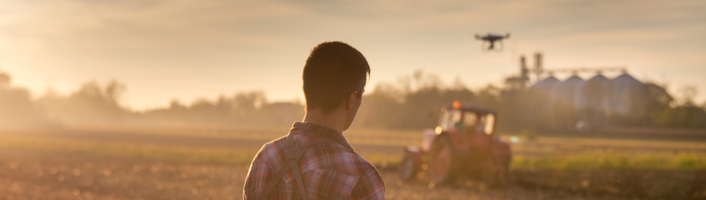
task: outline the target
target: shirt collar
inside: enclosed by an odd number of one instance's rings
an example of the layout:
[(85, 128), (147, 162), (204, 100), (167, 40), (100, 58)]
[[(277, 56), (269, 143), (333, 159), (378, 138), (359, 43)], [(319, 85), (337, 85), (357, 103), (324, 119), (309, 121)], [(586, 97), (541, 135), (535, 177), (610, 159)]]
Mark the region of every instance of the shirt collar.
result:
[(325, 126), (308, 123), (300, 122), (295, 122), (292, 126), (292, 128), (290, 132), (294, 133), (296, 131), (297, 134), (301, 135), (317, 137), (323, 137), (334, 140), (339, 143), (344, 147), (352, 151), (353, 151), (352, 145), (350, 145), (342, 134), (332, 128)]

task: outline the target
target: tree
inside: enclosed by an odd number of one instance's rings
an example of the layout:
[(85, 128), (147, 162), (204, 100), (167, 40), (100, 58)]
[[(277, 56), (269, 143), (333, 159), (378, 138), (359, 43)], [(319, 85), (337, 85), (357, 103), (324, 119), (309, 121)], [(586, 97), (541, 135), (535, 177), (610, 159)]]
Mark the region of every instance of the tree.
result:
[(681, 101), (680, 99), (682, 105), (695, 105), (694, 100), (694, 99), (698, 94), (698, 89), (696, 86), (692, 85), (688, 85), (681, 87), (678, 91), (680, 92), (681, 96)]
[(31, 99), (31, 93), (26, 89), (12, 86), (11, 81), (12, 80), (10, 75), (0, 71), (0, 129), (20, 129), (44, 127), (50, 125), (51, 125), (46, 118), (46, 114), (42, 112), (42, 110), (37, 107)]

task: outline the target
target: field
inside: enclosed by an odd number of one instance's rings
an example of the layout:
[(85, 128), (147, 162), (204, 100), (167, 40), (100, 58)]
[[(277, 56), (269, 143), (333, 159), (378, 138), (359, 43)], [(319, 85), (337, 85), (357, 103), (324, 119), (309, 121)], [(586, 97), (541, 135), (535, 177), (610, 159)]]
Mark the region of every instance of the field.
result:
[[(288, 128), (242, 128), (225, 130), (208, 129), (152, 130), (123, 130), (119, 131), (89, 130), (18, 132), (7, 131), (0, 133), (0, 196), (4, 199), (241, 199), (243, 181), (252, 157), (262, 144), (285, 134)], [(480, 182), (462, 179), (451, 185), (432, 186), (423, 176), (418, 180), (404, 183), (398, 180), (394, 164), (400, 160), (402, 146), (420, 144), (420, 133), (412, 131), (351, 130), (344, 133), (358, 153), (378, 166), (385, 180), (388, 199), (706, 199), (706, 141), (659, 141), (647, 139), (602, 139), (579, 137), (543, 137), (530, 141), (521, 140), (513, 145), (515, 156), (511, 165), (511, 184), (501, 188), (490, 188)]]

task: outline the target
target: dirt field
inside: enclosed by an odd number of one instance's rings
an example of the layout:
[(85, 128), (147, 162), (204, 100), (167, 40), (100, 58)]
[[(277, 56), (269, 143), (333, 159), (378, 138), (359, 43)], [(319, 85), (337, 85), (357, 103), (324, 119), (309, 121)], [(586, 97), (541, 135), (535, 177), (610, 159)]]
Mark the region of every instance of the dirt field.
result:
[[(243, 182), (248, 165), (198, 164), (163, 162), (152, 162), (144, 160), (113, 157), (97, 157), (91, 156), (21, 152), (8, 150), (3, 150), (0, 154), (0, 196), (7, 200), (18, 199), (241, 199)], [(470, 184), (466, 185), (460, 184), (448, 186), (440, 186), (432, 189), (423, 181), (402, 184), (398, 182), (394, 171), (382, 171), (387, 187), (387, 195), (389, 199), (605, 199), (606, 195), (587, 195), (573, 194), (563, 191), (553, 191), (545, 189), (530, 189), (514, 186), (502, 189), (489, 189), (482, 186)]]
[[(279, 129), (250, 129), (235, 131), (131, 131), (125, 132), (83, 131), (19, 133), (0, 133), (0, 150), (0, 199), (241, 199), (243, 181), (247, 172), (248, 163), (261, 144), (282, 134)], [(565, 147), (561, 139), (548, 139), (513, 147), (517, 150), (518, 157), (528, 162), (512, 169), (513, 182), (505, 188), (489, 188), (478, 182), (463, 179), (452, 185), (430, 186), (424, 178), (406, 183), (398, 182), (394, 164), (403, 145), (418, 143), (417, 134), (377, 131), (351, 131), (349, 137), (355, 149), (362, 155), (378, 165), (385, 180), (388, 199), (706, 199), (706, 172), (701, 167), (701, 153), (706, 147), (700, 143), (667, 143), (590, 140)], [(533, 158), (562, 158), (562, 150), (580, 154), (584, 151), (619, 151), (626, 154), (642, 153), (647, 152), (651, 155), (681, 154), (698, 155), (692, 164), (686, 164), (687, 170), (681, 168), (680, 160), (675, 161), (676, 165), (660, 165), (662, 169), (630, 169), (630, 159), (626, 168), (605, 169), (601, 168), (563, 168), (552, 165), (548, 167), (530, 167), (547, 161)], [(546, 145), (555, 149), (546, 149)]]

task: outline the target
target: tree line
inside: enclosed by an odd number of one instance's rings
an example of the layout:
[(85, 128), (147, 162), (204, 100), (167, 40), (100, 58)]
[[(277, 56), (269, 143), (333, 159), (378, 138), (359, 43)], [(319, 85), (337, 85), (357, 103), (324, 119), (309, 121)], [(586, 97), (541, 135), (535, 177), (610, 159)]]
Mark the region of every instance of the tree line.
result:
[[(73, 92), (63, 95), (52, 91), (33, 99), (27, 89), (11, 85), (11, 76), (0, 71), (0, 129), (52, 128), (69, 127), (101, 128), (148, 127), (157, 128), (271, 126), (284, 127), (302, 119), (304, 114), (304, 105), (298, 101), (272, 102), (268, 101), (264, 92), (259, 91), (241, 92), (221, 96), (215, 99), (202, 99), (186, 104), (175, 100), (168, 106), (141, 111), (134, 111), (121, 104), (120, 100), (127, 88), (119, 82), (113, 81), (102, 84), (95, 81), (86, 82)], [(436, 125), (441, 107), (458, 100), (463, 105), (485, 107), (498, 111), (498, 129), (512, 131), (528, 129), (541, 130), (568, 130), (578, 121), (592, 112), (575, 108), (571, 103), (559, 100), (550, 104), (549, 94), (543, 91), (512, 87), (501, 87), (490, 85), (477, 89), (470, 89), (458, 79), (447, 83), (434, 74), (418, 71), (402, 77), (395, 82), (368, 86), (374, 88), (365, 96), (353, 128), (392, 129), (418, 129), (431, 128)], [(635, 98), (635, 104), (644, 105), (625, 114), (600, 113), (611, 126), (694, 128), (706, 128), (706, 105), (697, 105), (689, 100), (677, 102), (664, 87), (653, 83), (646, 83), (644, 97)]]

